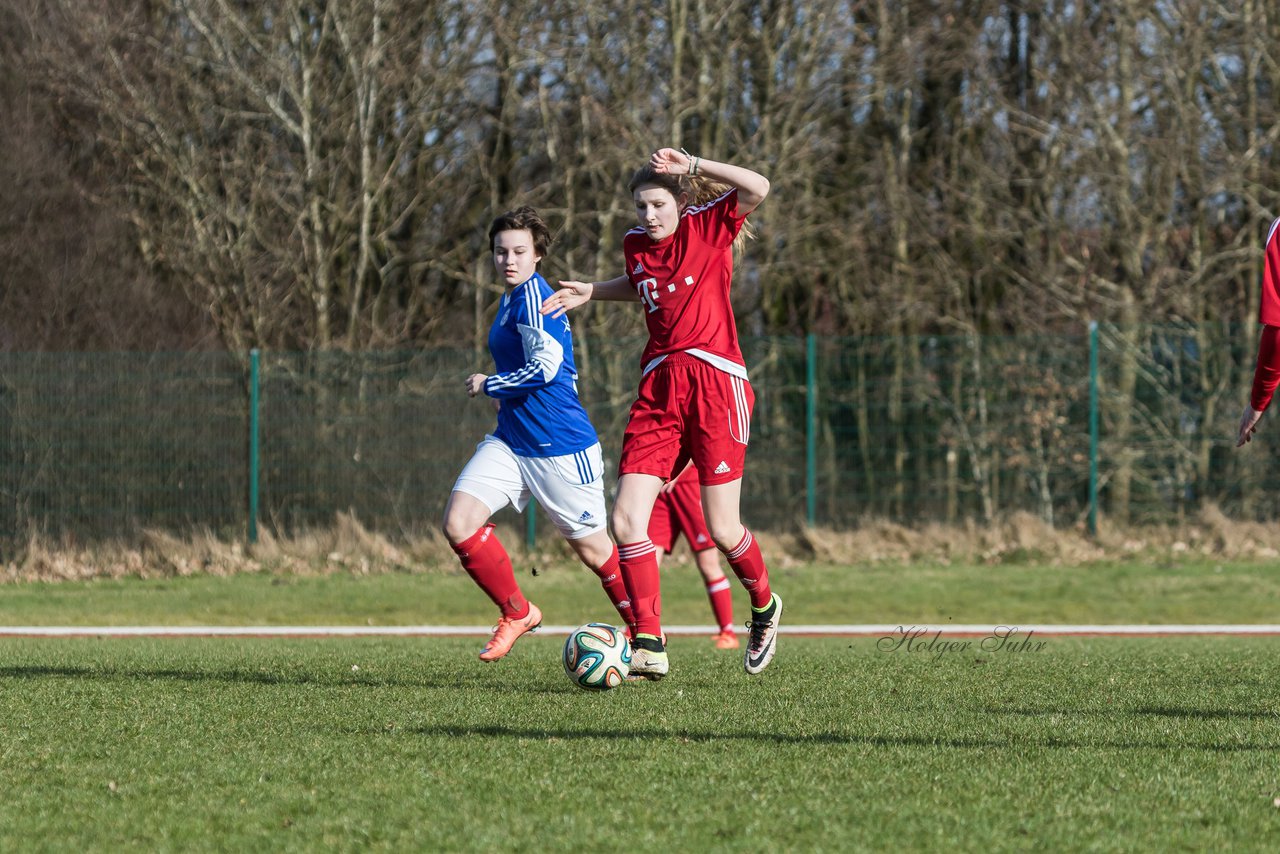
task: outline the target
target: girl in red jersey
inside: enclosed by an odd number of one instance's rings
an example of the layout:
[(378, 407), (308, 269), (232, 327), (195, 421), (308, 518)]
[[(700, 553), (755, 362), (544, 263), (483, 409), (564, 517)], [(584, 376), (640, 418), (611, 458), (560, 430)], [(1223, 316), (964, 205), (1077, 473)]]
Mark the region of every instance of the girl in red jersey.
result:
[(1259, 338), (1259, 347), (1250, 399), (1244, 409), (1238, 430), (1237, 448), (1250, 441), (1264, 412), (1269, 405), (1280, 380), (1280, 232), (1280, 218), (1270, 228), (1264, 249), (1264, 268), (1259, 319), (1264, 326)]
[(770, 589), (768, 573), (759, 546), (739, 518), (742, 477), (754, 397), (740, 350), (730, 298), (734, 245), (749, 215), (769, 193), (769, 180), (751, 169), (692, 156), (681, 150), (662, 148), (628, 183), (639, 224), (623, 237), (624, 274), (600, 284), (567, 281), (543, 303), (542, 312), (557, 316), (592, 299), (639, 302), (643, 305), (649, 336), (642, 358), (642, 377), (624, 436), (617, 495), (611, 517), (623, 575), (635, 619), (632, 673), (657, 681), (667, 674), (670, 663), (662, 640), (660, 580), (655, 549), (648, 535), (649, 518), (662, 485), (691, 460), (701, 473), (703, 506), (710, 534), (750, 596), (753, 609), (743, 667), (752, 675), (763, 671), (774, 655), (783, 602)]

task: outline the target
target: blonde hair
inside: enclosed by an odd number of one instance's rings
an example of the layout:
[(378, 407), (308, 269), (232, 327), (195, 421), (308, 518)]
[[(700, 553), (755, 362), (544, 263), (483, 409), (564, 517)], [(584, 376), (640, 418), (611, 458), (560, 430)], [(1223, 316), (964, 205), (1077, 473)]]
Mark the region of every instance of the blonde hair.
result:
[[(733, 185), (708, 179), (703, 177), (694, 177), (656, 172), (651, 165), (646, 165), (635, 172), (628, 184), (628, 192), (633, 195), (640, 186), (650, 185), (669, 191), (678, 204), (684, 198), (686, 207), (709, 203), (732, 189)], [(755, 239), (754, 229), (749, 221), (744, 223), (733, 243), (733, 250), (740, 253), (747, 239)]]

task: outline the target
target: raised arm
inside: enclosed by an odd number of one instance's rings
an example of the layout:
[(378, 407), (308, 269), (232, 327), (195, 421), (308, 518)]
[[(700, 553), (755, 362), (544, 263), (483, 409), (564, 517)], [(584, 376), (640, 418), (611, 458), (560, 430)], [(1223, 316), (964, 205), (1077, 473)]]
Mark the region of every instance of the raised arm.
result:
[(549, 314), (554, 318), (562, 316), (566, 312), (583, 304), (592, 299), (612, 301), (627, 301), (638, 302), (640, 297), (624, 274), (607, 281), (596, 283), (588, 283), (573, 281), (560, 281), (561, 288), (544, 300), (540, 310), (543, 315)]
[(762, 202), (770, 190), (770, 182), (762, 175), (747, 168), (694, 156), (677, 149), (663, 148), (652, 154), (650, 164), (655, 172), (662, 174), (684, 174), (700, 176), (736, 187), (738, 191), (738, 210), (741, 215), (747, 215)]

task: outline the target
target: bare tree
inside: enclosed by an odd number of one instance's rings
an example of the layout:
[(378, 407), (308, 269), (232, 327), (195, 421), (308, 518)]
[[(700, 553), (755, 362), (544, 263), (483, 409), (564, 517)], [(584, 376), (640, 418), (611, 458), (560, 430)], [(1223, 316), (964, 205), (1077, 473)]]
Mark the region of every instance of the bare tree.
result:
[(0, 186), (5, 187), (3, 211), (0, 215), (0, 351), (83, 349), (183, 350), (210, 346), (213, 332), (198, 310), (180, 295), (166, 290), (163, 278), (148, 270), (133, 248), (132, 233), (111, 205), (104, 204), (109, 176), (96, 162), (97, 142), (92, 136), (70, 132), (54, 104), (37, 94), (36, 77), (25, 59), (33, 41), (20, 4), (0, 10), (0, 115)]
[[(191, 302), (209, 310), (227, 347), (265, 346), (364, 349), (431, 334), (434, 307), (452, 296), (446, 280), (462, 265), (453, 259), (471, 235), (471, 194), (452, 185), (475, 171), (467, 128), (473, 116), (465, 80), (483, 29), (463, 4), (432, 4), (435, 16), (391, 21), (389, 2), (238, 4), (223, 0), (176, 0), (164, 10), (49, 0), (42, 9), (57, 25), (40, 29), (39, 54), (46, 90), (76, 110), (122, 178), (120, 189), (148, 259), (175, 273)], [(434, 224), (429, 232), (416, 228), (423, 218)], [(428, 134), (437, 145), (424, 152)]]

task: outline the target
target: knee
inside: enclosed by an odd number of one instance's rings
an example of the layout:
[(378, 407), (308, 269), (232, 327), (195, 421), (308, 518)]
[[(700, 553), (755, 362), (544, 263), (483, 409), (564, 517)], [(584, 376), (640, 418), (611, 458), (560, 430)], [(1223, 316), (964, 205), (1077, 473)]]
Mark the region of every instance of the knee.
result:
[(609, 561), (614, 548), (611, 540), (607, 546), (595, 543), (584, 544), (577, 549), (580, 560), (589, 568), (597, 572)]
[(451, 516), (446, 516), (441, 526), (441, 530), (449, 542), (454, 545), (458, 545), (467, 539), (475, 531), (464, 531), (465, 526), (457, 519)]
[(709, 524), (709, 534), (719, 550), (726, 553), (738, 546), (745, 531), (741, 523), (735, 521), (730, 524)]
[(441, 525), (441, 529), (448, 541), (454, 545), (459, 545), (471, 537), (484, 524), (483, 520), (478, 522), (467, 514), (452, 509), (446, 513)]
[(717, 581), (726, 576), (719, 559), (720, 550), (716, 549), (706, 549), (697, 553), (696, 562), (703, 579), (708, 582)]
[(616, 505), (612, 511), (610, 519), (612, 528), (619, 543), (633, 543), (646, 538), (648, 533), (645, 525), (640, 524), (640, 519), (623, 507)]

